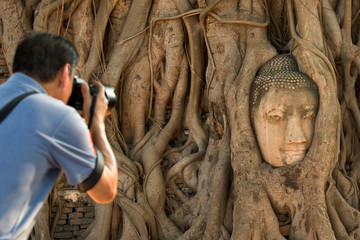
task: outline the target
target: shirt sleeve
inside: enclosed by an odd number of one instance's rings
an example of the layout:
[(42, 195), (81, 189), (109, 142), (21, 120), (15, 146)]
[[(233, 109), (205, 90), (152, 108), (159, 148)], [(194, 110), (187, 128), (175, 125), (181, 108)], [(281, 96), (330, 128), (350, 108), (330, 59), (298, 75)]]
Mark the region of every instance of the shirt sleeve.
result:
[(86, 123), (74, 109), (74, 111), (70, 111), (58, 127), (54, 136), (51, 148), (51, 155), (55, 162), (65, 173), (68, 180), (71, 185), (77, 185), (81, 183), (89, 177), (95, 168), (96, 162), (96, 154), (95, 156), (91, 138)]

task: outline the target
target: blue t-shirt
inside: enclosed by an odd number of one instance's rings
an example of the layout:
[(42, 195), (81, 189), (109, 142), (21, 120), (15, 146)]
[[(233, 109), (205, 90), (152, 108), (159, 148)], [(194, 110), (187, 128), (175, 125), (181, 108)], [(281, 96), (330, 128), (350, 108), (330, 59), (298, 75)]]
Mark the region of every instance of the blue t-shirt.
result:
[(95, 167), (96, 157), (93, 150), (87, 125), (74, 108), (68, 106), (59, 100), (48, 96), (40, 84), (31, 78), (21, 73), (15, 73), (4, 84), (0, 85), (0, 108), (22, 93), (33, 91), (40, 92), (24, 98), (0, 125), (0, 239), (27, 239), (45, 199), (52, 188), (62, 168), (70, 184), (75, 185), (80, 184), (89, 177)]

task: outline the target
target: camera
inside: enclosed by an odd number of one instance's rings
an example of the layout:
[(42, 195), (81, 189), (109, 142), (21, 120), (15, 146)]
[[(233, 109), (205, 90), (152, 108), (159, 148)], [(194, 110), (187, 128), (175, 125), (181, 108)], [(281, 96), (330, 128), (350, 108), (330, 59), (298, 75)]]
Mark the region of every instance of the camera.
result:
[[(81, 84), (86, 83), (85, 80), (82, 79), (76, 76), (75, 75), (73, 82), (72, 94), (71, 95), (68, 102), (68, 105), (73, 107), (78, 110), (82, 110), (83, 108), (83, 97), (81, 91)], [(108, 107), (109, 109), (115, 106), (116, 102), (116, 96), (114, 90), (114, 88), (110, 86), (104, 85), (105, 93), (105, 95), (108, 101)], [(95, 84), (89, 84), (89, 87), (91, 96), (96, 96), (98, 92), (98, 86)]]

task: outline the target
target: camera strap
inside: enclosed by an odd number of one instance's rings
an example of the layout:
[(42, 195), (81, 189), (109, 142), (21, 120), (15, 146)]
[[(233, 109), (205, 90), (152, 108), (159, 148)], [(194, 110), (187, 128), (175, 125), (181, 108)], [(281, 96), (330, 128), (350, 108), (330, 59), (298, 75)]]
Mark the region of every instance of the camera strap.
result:
[(36, 93), (38, 92), (33, 91), (35, 92), (28, 92), (18, 96), (18, 97), (15, 98), (3, 107), (0, 111), (0, 123), (5, 119), (12, 110), (16, 107), (18, 103), (26, 97)]
[(95, 110), (95, 106), (97, 97), (98, 91), (97, 85), (95, 85), (96, 90), (94, 92), (92, 96), (92, 100), (90, 108), (90, 114), (88, 124), (88, 129), (90, 129), (92, 121), (93, 115)]

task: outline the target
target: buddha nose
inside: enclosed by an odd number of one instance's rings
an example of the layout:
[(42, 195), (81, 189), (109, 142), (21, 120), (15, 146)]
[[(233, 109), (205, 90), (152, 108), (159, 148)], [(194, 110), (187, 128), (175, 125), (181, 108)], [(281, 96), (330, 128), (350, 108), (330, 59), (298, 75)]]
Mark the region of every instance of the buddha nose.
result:
[(299, 117), (295, 116), (290, 116), (287, 123), (287, 127), (285, 137), (286, 135), (286, 140), (289, 144), (293, 144), (306, 143), (306, 138), (304, 132), (302, 124), (301, 126), (301, 121)]

